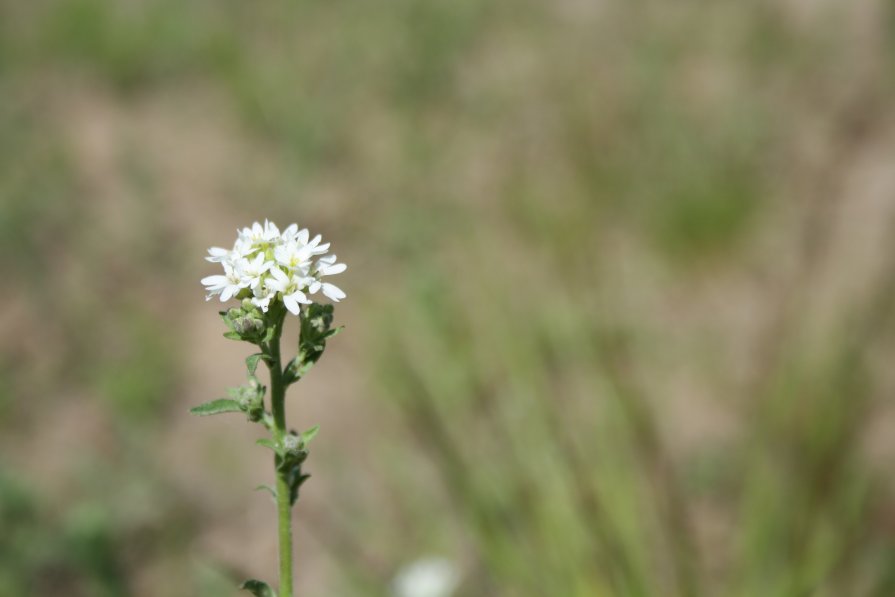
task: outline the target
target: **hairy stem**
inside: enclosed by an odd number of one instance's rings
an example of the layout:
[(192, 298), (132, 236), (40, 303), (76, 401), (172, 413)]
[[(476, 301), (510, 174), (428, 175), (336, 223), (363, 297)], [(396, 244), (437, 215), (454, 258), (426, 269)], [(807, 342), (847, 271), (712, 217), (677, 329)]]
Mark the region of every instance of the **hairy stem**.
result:
[[(280, 471), (280, 456), (275, 456), (278, 523), (279, 555), (279, 597), (293, 597), (293, 564), (290, 492), (287, 476), (289, 471)], [(278, 319), (274, 336), (267, 347), (267, 351), (270, 358), (268, 364), (270, 370), (271, 392), (271, 403), (273, 419), (273, 433), (277, 443), (281, 446), (287, 432), (285, 416), (285, 387), (280, 352), (280, 344), (285, 312)]]

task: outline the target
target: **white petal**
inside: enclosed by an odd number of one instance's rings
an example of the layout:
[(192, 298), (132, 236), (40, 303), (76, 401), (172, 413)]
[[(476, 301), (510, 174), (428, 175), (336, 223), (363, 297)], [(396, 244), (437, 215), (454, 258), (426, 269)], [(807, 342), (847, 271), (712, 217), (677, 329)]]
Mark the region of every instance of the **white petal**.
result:
[(218, 247), (212, 247), (208, 249), (209, 257), (208, 255), (205, 259), (210, 262), (218, 262), (226, 259), (230, 252), (226, 249)]
[(274, 279), (275, 278), (277, 283), (284, 285), (288, 284), (289, 280), (288, 276), (278, 267), (273, 267), (268, 270)]
[(274, 258), (277, 263), (288, 267), (290, 262), (290, 249), (288, 245), (279, 245), (274, 250)]
[(201, 283), (207, 286), (221, 286), (227, 284), (229, 280), (226, 276), (222, 275), (213, 275), (202, 278)]
[(271, 295), (261, 297), (256, 297), (252, 299), (252, 303), (256, 306), (262, 309), (262, 311), (266, 313), (268, 311), (271, 298)]
[(286, 284), (281, 283), (280, 281), (272, 278), (268, 278), (264, 281), (267, 288), (275, 292), (284, 292), (286, 288)]
[(286, 308), (292, 313), (296, 315), (300, 314), (300, 307), (298, 303), (295, 299), (294, 295), (288, 295), (283, 297), (283, 302)]
[(336, 302), (338, 302), (346, 297), (346, 294), (342, 290), (335, 286), (331, 284), (327, 283), (322, 283), (322, 290), (325, 296)]
[(296, 239), (300, 244), (304, 245), (308, 243), (309, 233), (308, 229), (302, 229), (296, 234)]
[(230, 285), (223, 289), (221, 296), (221, 302), (225, 302), (231, 298), (240, 289), (234, 285)]
[(297, 291), (289, 295), (300, 303), (305, 304), (310, 304), (312, 303), (302, 291)]
[(313, 255), (322, 255), (326, 253), (330, 247), (330, 243), (327, 243), (313, 247), (312, 252)]
[(344, 272), (347, 268), (347, 264), (335, 264), (333, 265), (325, 265), (322, 267), (318, 267), (319, 272), (324, 275), (333, 275), (338, 274)]

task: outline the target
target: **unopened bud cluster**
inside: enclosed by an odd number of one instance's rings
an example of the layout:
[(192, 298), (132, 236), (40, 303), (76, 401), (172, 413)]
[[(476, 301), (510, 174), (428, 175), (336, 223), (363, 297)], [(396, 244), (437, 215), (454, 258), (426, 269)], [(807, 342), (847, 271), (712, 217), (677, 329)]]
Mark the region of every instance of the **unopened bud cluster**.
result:
[(248, 341), (257, 344), (265, 339), (268, 324), (264, 313), (248, 299), (244, 299), (239, 307), (232, 308), (222, 313), (222, 317), (230, 331), (227, 335), (231, 338)]
[(293, 465), (299, 464), (305, 460), (309, 453), (304, 439), (299, 435), (294, 432), (291, 432), (283, 438), (283, 458)]
[(263, 400), (266, 389), (255, 377), (251, 377), (246, 385), (231, 389), (231, 394), (238, 404), (241, 410), (245, 412), (250, 422), (257, 422), (261, 421), (264, 415), (264, 405)]

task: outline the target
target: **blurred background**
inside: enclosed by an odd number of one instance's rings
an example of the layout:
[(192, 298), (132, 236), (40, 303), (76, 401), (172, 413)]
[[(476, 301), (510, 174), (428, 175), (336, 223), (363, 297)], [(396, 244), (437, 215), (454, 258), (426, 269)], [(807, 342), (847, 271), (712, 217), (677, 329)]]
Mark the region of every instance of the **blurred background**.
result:
[(0, 597), (229, 597), (246, 576), (276, 580), (275, 512), (267, 496), (251, 489), (272, 479), (268, 452), (252, 443), (261, 431), (237, 415), (196, 420), (186, 410), (241, 383), (250, 346), (221, 338), (224, 328), (198, 280), (216, 269), (203, 260), (207, 246), (232, 244), (236, 227), (269, 217), (282, 226), (295, 222), (322, 233), (349, 268), (338, 283), (349, 294), (335, 318), (347, 327), (312, 373), (289, 394), (290, 423), (302, 429), (320, 423), (296, 520), (299, 595), (429, 597), (435, 593), (396, 592), (394, 579), (433, 557), (453, 582), (436, 597), (895, 596), (895, 5), (884, 1), (436, 0), (248, 2), (236, 0), (0, 1)]

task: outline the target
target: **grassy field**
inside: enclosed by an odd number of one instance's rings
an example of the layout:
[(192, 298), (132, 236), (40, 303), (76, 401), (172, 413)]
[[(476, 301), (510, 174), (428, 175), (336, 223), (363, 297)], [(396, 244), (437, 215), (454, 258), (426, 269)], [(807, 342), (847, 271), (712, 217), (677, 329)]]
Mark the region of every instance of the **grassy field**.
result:
[(290, 402), (295, 427), (321, 426), (296, 522), (299, 595), (387, 597), (395, 574), (421, 557), (444, 556), (462, 575), (456, 597), (887, 597), (895, 593), (895, 11), (892, 2), (499, 0), (272, 2), (140, 0), (0, 1), (0, 597), (227, 597), (245, 576), (276, 577), (275, 508), (251, 487), (270, 481), (268, 456), (241, 417), (192, 420), (186, 410), (242, 382), (245, 347), (224, 340), (215, 305), (203, 302), (204, 250), (232, 240), (233, 228), (266, 218), (320, 230), (350, 268), (339, 283), (350, 295), (335, 316), (347, 328)]

